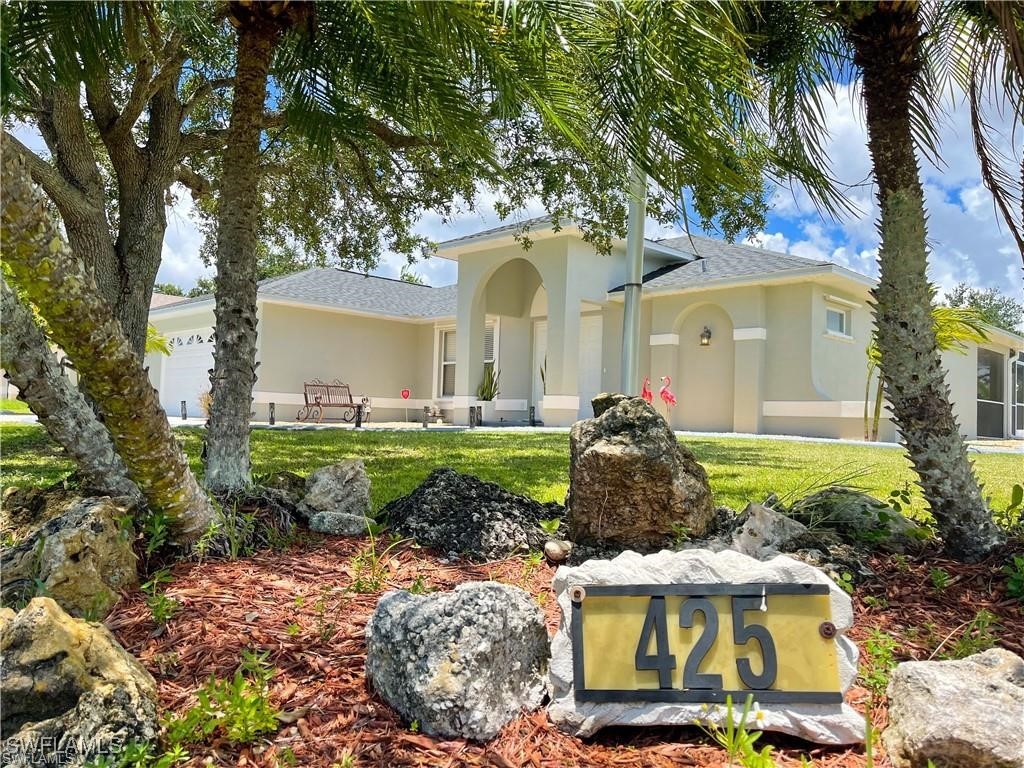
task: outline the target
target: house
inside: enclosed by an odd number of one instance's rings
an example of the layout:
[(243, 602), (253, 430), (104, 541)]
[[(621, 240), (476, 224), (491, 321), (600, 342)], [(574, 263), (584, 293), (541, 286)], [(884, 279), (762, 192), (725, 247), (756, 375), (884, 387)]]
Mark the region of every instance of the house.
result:
[[(303, 381), (341, 379), (372, 402), (374, 420), (418, 419), (424, 405), (439, 409), (453, 422), (466, 425), (486, 365), (500, 371), (500, 395), (487, 407), (486, 421), (524, 423), (532, 406), (546, 425), (567, 425), (590, 414), (589, 400), (599, 392), (619, 390), (625, 268), (624, 242), (615, 243), (611, 255), (599, 255), (574, 226), (557, 229), (544, 219), (532, 221), (528, 250), (514, 238), (521, 225), (500, 227), (439, 244), (437, 255), (458, 262), (458, 284), (436, 288), (336, 269), (312, 269), (261, 283), (258, 295), (258, 381), (254, 393), (256, 419), (266, 419), (272, 402), (279, 419), (291, 419), (303, 400)], [(640, 368), (658, 390), (665, 375), (679, 403), (667, 416), (676, 429), (852, 438), (863, 437), (867, 345), (872, 328), (868, 294), (874, 280), (835, 264), (695, 236), (645, 242)], [(1024, 436), (1024, 337), (992, 328), (989, 343), (943, 355), (962, 432), (969, 438)], [(209, 295), (151, 309), (151, 322), (174, 343), (171, 356), (146, 358), (167, 413), (177, 415), (184, 400), (189, 414), (196, 415), (212, 364), (213, 300)], [(882, 424), (882, 440), (895, 438), (889, 421)]]

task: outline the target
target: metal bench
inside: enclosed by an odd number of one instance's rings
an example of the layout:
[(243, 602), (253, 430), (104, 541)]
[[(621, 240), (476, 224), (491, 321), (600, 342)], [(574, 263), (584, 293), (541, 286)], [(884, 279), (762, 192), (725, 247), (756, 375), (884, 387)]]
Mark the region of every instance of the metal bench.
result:
[(312, 382), (304, 382), (304, 398), (305, 404), (298, 412), (296, 420), (300, 422), (309, 421), (322, 422), (326, 408), (343, 408), (341, 419), (346, 422), (356, 421), (356, 428), (369, 419), (370, 411), (369, 400), (365, 396), (359, 403), (353, 399), (349, 386), (337, 380), (327, 383), (315, 378)]

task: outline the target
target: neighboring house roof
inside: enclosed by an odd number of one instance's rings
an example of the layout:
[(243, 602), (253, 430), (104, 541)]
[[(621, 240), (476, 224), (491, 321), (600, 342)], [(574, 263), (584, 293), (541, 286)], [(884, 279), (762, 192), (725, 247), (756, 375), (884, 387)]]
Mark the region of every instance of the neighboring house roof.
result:
[[(281, 277), (261, 281), (258, 290), (258, 298), (393, 317), (415, 319), (429, 319), (455, 316), (457, 286), (434, 287), (334, 268), (313, 268)], [(168, 308), (178, 309), (185, 304), (196, 304), (213, 301), (213, 295), (204, 295), (180, 302)]]
[[(840, 270), (848, 276), (865, 280), (864, 276), (826, 261), (812, 259), (771, 251), (751, 245), (733, 244), (697, 235), (662, 240), (658, 243), (690, 256), (693, 260), (680, 264), (671, 264), (645, 274), (643, 280), (645, 292), (669, 291), (700, 286), (704, 284), (767, 277), (783, 277), (787, 274)], [(624, 286), (616, 286), (611, 293), (624, 291)]]
[(188, 300), (187, 297), (154, 292), (152, 295), (150, 305), (150, 309), (166, 306), (183, 302)]

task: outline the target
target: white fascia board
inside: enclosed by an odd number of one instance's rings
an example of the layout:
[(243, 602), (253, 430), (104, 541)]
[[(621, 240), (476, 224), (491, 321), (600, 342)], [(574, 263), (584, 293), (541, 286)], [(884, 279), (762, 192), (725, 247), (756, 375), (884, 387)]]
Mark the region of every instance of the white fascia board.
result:
[[(721, 278), (711, 280), (695, 285), (684, 286), (666, 290), (650, 289), (645, 286), (642, 292), (642, 299), (651, 299), (655, 297), (675, 295), (747, 286), (774, 285), (781, 285), (835, 276), (853, 281), (864, 286), (874, 286), (876, 282), (871, 278), (835, 265), (787, 271), (777, 274), (760, 274)], [(606, 294), (609, 302), (623, 303), (623, 292), (610, 293)]]
[[(437, 244), (434, 250), (434, 255), (458, 262), (458, 256), (464, 253), (474, 252), (493, 249), (518, 244), (515, 236), (518, 232), (517, 227), (493, 232), (487, 232)], [(528, 235), (531, 241), (535, 241), (570, 235), (582, 239), (583, 235), (582, 231), (577, 225), (571, 224), (564, 225), (556, 232), (551, 223), (529, 229)]]
[(154, 308), (149, 311), (149, 317), (151, 321), (194, 314), (200, 314), (206, 311), (212, 311), (214, 308), (214, 300), (212, 297), (205, 300), (182, 305), (181, 303), (177, 304), (167, 305), (163, 307)]

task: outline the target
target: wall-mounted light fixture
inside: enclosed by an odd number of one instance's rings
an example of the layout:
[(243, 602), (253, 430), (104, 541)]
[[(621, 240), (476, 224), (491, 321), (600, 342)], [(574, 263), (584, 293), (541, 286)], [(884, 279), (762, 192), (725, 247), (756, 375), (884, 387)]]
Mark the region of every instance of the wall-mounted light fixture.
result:
[(709, 327), (705, 326), (702, 331), (700, 335), (699, 340), (700, 346), (705, 347), (710, 346), (710, 342), (712, 337), (712, 332)]

